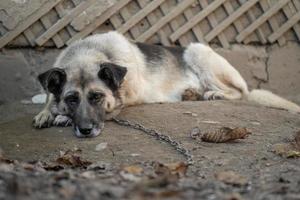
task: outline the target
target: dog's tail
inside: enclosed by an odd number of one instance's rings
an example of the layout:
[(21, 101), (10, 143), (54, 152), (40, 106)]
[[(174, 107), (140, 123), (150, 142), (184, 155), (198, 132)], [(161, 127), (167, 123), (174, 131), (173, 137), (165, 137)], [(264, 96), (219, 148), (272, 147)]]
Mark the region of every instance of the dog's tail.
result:
[(246, 92), (243, 97), (249, 101), (257, 103), (264, 106), (269, 107), (283, 109), (296, 113), (300, 113), (300, 106), (275, 94), (269, 91), (260, 89), (255, 89), (250, 92)]

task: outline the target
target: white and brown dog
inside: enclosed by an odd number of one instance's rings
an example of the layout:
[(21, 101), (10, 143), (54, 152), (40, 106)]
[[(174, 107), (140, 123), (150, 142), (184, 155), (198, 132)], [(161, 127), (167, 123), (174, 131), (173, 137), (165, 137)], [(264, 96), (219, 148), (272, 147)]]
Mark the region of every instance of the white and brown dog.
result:
[(262, 90), (254, 90), (249, 92), (245, 81), (237, 70), (208, 46), (198, 43), (192, 43), (186, 48), (157, 46), (131, 42), (117, 32), (109, 32), (104, 34), (94, 35), (74, 43), (61, 52), (56, 61), (53, 68), (42, 74), (38, 78), (47, 93), (47, 100), (45, 108), (34, 118), (33, 125), (38, 128), (54, 125), (65, 125), (74, 124), (75, 134), (79, 137), (90, 137), (97, 136), (104, 127), (104, 121), (117, 115), (124, 106), (146, 103), (165, 102), (180, 102), (187, 91), (194, 92), (196, 96), (204, 100), (227, 99), (227, 100), (246, 99), (266, 106), (280, 108), (295, 112), (300, 112), (299, 106), (268, 91)]

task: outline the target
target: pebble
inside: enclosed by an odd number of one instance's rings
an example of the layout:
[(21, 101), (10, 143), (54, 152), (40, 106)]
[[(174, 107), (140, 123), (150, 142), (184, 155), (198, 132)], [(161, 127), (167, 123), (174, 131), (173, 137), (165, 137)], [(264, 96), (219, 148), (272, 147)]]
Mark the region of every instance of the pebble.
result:
[(105, 142), (101, 143), (97, 145), (96, 144), (95, 150), (97, 151), (101, 151), (107, 148), (107, 144), (108, 143)]

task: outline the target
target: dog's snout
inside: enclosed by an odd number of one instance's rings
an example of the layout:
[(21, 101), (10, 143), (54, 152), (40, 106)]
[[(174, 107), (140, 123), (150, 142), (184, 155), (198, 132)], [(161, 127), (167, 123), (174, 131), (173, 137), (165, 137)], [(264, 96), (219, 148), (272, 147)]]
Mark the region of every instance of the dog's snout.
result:
[(98, 126), (94, 124), (94, 125), (91, 126), (93, 127), (87, 126), (89, 127), (83, 126), (85, 127), (75, 125), (74, 127), (75, 131), (75, 135), (78, 137), (94, 137), (100, 134), (102, 129), (103, 129), (104, 123), (103, 123)]
[(93, 128), (79, 128), (80, 133), (84, 135), (89, 135), (91, 133), (92, 129)]

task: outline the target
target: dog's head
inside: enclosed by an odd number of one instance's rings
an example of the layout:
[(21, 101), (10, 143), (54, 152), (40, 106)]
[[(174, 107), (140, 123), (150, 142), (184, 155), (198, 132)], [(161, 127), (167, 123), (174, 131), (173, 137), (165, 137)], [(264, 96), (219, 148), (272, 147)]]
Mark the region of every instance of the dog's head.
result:
[(66, 72), (64, 69), (56, 68), (51, 69), (39, 75), (38, 78), (43, 88), (54, 95), (58, 110), (59, 113), (70, 117), (73, 123), (76, 136), (81, 137), (93, 137), (100, 134), (104, 126), (104, 121), (109, 113), (112, 113), (116, 107), (120, 106), (118, 91), (122, 83), (127, 72), (127, 68), (111, 63), (103, 63), (99, 66), (97, 66), (97, 71), (93, 70), (88, 70), (91, 68), (83, 67), (75, 68)]

